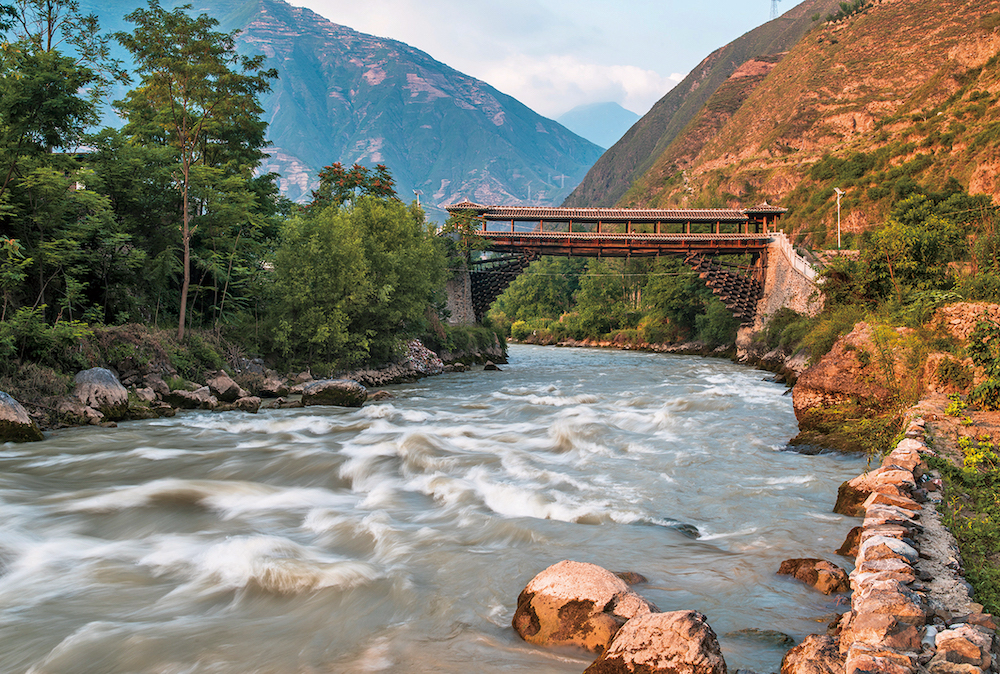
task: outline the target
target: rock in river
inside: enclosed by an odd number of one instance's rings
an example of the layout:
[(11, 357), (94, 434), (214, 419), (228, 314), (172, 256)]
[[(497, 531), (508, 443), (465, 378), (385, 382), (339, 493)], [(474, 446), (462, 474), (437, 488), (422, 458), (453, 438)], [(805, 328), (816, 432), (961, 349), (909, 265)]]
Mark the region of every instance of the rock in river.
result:
[(665, 613), (654, 613), (639, 615), (631, 619), (621, 628), (608, 648), (584, 673), (591, 674), (726, 674), (727, 668), (716, 636), (703, 615), (695, 611), (676, 611)]
[(570, 561), (563, 561), (547, 568), (532, 579), (518, 597), (518, 605), (512, 623), (519, 635), (530, 643), (547, 646), (574, 645), (595, 653), (602, 652), (625, 622), (634, 616), (654, 612), (657, 608), (630, 589), (626, 583), (609, 571), (593, 564)]
[(328, 405), (348, 407), (361, 407), (367, 399), (367, 389), (356, 381), (345, 379), (316, 381), (308, 384), (302, 389), (302, 401), (304, 405)]
[(43, 440), (44, 436), (33, 419), (28, 414), (22, 405), (7, 393), (0, 391), (0, 442), (26, 442)]

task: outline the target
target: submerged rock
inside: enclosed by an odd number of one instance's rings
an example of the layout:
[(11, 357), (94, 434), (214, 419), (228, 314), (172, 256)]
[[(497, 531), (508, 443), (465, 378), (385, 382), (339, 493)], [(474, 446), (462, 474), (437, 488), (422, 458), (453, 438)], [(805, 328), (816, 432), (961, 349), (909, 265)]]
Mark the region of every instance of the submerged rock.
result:
[(7, 393), (0, 391), (0, 442), (28, 442), (44, 440), (44, 437), (36, 422), (30, 417), (24, 407), (16, 400)]
[(546, 646), (576, 646), (598, 654), (606, 649), (622, 625), (631, 618), (656, 611), (655, 606), (631, 590), (625, 582), (609, 571), (593, 564), (570, 561), (563, 561), (547, 568), (532, 579), (520, 594), (512, 625), (519, 635), (530, 643)]
[(665, 613), (652, 613), (639, 615), (629, 620), (619, 631), (606, 651), (586, 670), (586, 674), (726, 674), (727, 668), (716, 635), (703, 615), (695, 611), (676, 611)]

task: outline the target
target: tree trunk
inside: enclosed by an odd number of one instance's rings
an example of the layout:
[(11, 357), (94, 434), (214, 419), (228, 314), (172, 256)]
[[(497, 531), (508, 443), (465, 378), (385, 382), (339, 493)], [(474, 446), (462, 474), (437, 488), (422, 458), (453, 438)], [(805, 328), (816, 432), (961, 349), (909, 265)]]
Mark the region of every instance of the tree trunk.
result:
[(183, 340), (185, 330), (187, 299), (190, 282), (190, 251), (189, 206), (188, 195), (190, 166), (185, 157), (182, 164), (183, 177), (182, 190), (183, 205), (182, 224), (183, 270), (183, 277), (180, 302), (178, 333), (178, 340)]

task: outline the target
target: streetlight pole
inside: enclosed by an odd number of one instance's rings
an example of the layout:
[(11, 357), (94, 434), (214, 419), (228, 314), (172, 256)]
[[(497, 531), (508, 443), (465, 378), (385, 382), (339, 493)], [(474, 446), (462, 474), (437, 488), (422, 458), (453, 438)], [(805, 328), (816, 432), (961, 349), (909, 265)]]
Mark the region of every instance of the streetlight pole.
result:
[(415, 196), (416, 196), (417, 206), (419, 209), (420, 205), (420, 195), (423, 194), (422, 190), (412, 190)]
[(841, 198), (844, 193), (839, 187), (835, 187), (834, 189), (837, 195), (837, 221), (838, 243), (838, 250), (842, 249), (841, 248)]

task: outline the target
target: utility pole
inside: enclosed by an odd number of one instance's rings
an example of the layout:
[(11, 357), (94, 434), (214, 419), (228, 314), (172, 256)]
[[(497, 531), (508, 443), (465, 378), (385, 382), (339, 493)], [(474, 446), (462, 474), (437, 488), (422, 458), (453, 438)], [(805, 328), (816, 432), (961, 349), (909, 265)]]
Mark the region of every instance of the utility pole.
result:
[(412, 190), (416, 198), (418, 209), (420, 206), (420, 195), (424, 194), (423, 193), (422, 190)]
[(778, 4), (779, 0), (771, 0), (771, 6), (770, 19), (775, 19), (778, 15)]
[(844, 193), (839, 187), (835, 187), (834, 189), (837, 195), (837, 222), (838, 244), (838, 250), (842, 249), (841, 248), (841, 198)]

